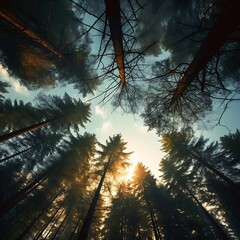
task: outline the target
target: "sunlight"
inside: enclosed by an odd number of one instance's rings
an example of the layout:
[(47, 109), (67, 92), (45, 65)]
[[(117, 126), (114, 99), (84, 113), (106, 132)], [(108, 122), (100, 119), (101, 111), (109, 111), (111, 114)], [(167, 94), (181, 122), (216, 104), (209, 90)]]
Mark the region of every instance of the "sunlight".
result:
[(132, 164), (127, 168), (126, 167), (125, 174), (120, 177), (124, 180), (122, 181), (130, 181), (132, 179), (133, 175), (137, 162), (135, 159), (132, 158), (128, 161)]
[(132, 165), (127, 169), (126, 170), (126, 174), (127, 172), (126, 177), (125, 179), (128, 181), (131, 180), (134, 172), (135, 167), (135, 163), (134, 165)]

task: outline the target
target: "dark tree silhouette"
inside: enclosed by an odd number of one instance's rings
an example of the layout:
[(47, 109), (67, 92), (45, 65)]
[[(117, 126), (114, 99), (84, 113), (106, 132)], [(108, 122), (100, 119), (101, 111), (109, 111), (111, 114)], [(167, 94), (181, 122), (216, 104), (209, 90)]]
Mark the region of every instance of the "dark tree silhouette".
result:
[(128, 165), (127, 160), (128, 156), (129, 158), (130, 153), (128, 153), (124, 152), (126, 148), (126, 144), (122, 139), (121, 135), (116, 135), (109, 139), (110, 140), (106, 142), (106, 145), (100, 144), (101, 149), (103, 150), (100, 152), (100, 157), (101, 161), (105, 160), (103, 172), (99, 183), (94, 195), (86, 216), (83, 222), (83, 224), (79, 233), (78, 238), (79, 240), (83, 240), (88, 238), (89, 231), (90, 227), (97, 204), (99, 199), (101, 190), (105, 179), (105, 177), (108, 172), (112, 172), (116, 174), (119, 171), (125, 166), (125, 167)]
[(44, 5), (35, 0), (31, 2), (11, 0), (5, 1), (1, 4), (0, 15), (0, 23), (2, 32), (0, 39), (1, 43), (1, 63), (8, 71), (13, 76), (17, 78), (25, 86), (30, 90), (35, 90), (39, 88), (49, 88), (54, 87), (58, 84), (73, 83), (75, 87), (84, 95), (93, 92), (99, 83), (92, 66), (93, 62), (90, 56), (90, 45), (86, 44), (87, 40), (79, 36), (85, 26), (79, 25), (75, 20), (75, 14), (71, 1), (60, 0), (57, 6), (52, 2), (47, 1)]
[(183, 76), (179, 81), (175, 90), (173, 94), (172, 103), (177, 102), (182, 96), (184, 92), (192, 82), (197, 77), (201, 70), (205, 69), (205, 67), (212, 57), (217, 54), (224, 43), (231, 39), (232, 34), (236, 32), (238, 27), (240, 24), (239, 15), (240, 5), (239, 1), (235, 0), (228, 0), (223, 4), (222, 4), (220, 12), (217, 14), (217, 18), (214, 24), (208, 34), (206, 38), (201, 45), (201, 46), (195, 55), (193, 60), (192, 60)]
[(218, 154), (213, 154), (219, 150), (216, 145), (205, 146), (207, 141), (202, 136), (197, 140), (191, 139), (188, 133), (178, 132), (173, 132), (163, 135), (162, 138), (163, 150), (173, 156), (180, 161), (183, 161), (184, 158), (188, 161), (188, 165), (192, 161), (196, 161), (204, 167), (212, 171), (218, 177), (223, 180), (231, 186), (235, 191), (239, 192), (239, 185), (226, 175), (223, 172), (213, 165), (214, 163), (214, 158)]
[(38, 112), (42, 112), (42, 116), (48, 117), (48, 119), (36, 124), (5, 134), (0, 136), (0, 143), (7, 140), (32, 131), (36, 130), (49, 124), (53, 122), (56, 122), (55, 126), (61, 129), (65, 128), (69, 130), (72, 126), (76, 130), (78, 130), (78, 124), (84, 127), (84, 123), (89, 120), (90, 112), (90, 104), (84, 104), (80, 99), (78, 100), (71, 98), (66, 92), (62, 99), (57, 96), (48, 97), (44, 95), (44, 96), (39, 97), (39, 101)]

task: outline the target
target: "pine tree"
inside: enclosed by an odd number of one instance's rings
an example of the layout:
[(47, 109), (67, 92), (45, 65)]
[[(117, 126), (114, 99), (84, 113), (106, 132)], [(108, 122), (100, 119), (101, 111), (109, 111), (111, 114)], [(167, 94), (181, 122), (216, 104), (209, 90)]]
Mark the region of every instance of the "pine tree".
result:
[(102, 151), (100, 151), (100, 155), (99, 159), (104, 163), (104, 167), (102, 175), (100, 181), (93, 197), (86, 216), (84, 220), (79, 234), (77, 239), (82, 240), (87, 239), (89, 234), (90, 226), (92, 222), (95, 211), (101, 192), (102, 187), (107, 173), (109, 172), (115, 175), (122, 169), (128, 165), (127, 160), (130, 154), (125, 152), (126, 148), (126, 144), (122, 139), (121, 135), (119, 134), (109, 138), (109, 141), (106, 141), (106, 145), (100, 144)]

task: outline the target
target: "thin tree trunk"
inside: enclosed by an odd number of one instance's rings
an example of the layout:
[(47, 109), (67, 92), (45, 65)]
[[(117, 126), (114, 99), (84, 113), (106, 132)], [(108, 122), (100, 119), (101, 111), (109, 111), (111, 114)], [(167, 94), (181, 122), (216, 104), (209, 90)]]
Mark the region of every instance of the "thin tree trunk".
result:
[(199, 201), (194, 195), (191, 190), (187, 187), (185, 187), (189, 194), (195, 201), (201, 209), (202, 209), (206, 216), (213, 225), (217, 230), (219, 234), (220, 237), (221, 235), (221, 239), (225, 240), (229, 240), (230, 238), (228, 236), (219, 224), (215, 218), (213, 218), (213, 217), (202, 205)]
[(160, 238), (159, 238), (156, 224), (154, 220), (154, 214), (151, 206), (146, 193), (146, 191), (144, 188), (144, 198), (147, 205), (149, 214), (150, 216), (153, 229), (155, 237), (155, 240), (160, 240)]
[(79, 234), (77, 238), (77, 240), (87, 240), (90, 227), (91, 223), (92, 223), (93, 217), (95, 210), (100, 194), (101, 189), (105, 178), (105, 176), (108, 170), (109, 165), (111, 160), (111, 156), (110, 156), (108, 161), (104, 169), (104, 171), (98, 186), (93, 198), (90, 206), (86, 216), (83, 222), (83, 224)]
[[(55, 211), (50, 218), (43, 226), (41, 229), (33, 239), (34, 240), (38, 240), (40, 238), (44, 231), (45, 231), (52, 221), (56, 216), (59, 212), (62, 207), (62, 203)], [(63, 208), (59, 215), (60, 217), (62, 213), (63, 213), (64, 209)], [(57, 217), (56, 219), (58, 220), (59, 218)], [(54, 223), (52, 226), (54, 226), (55, 222)], [(52, 228), (51, 226), (50, 231)]]
[(20, 234), (17, 240), (20, 240), (25, 239), (26, 234), (30, 231), (30, 230), (43, 215), (52, 204), (59, 196), (62, 193), (63, 189), (61, 189), (52, 199), (48, 205), (43, 209), (45, 210), (40, 211), (37, 215), (31, 222), (29, 226)]
[(156, 227), (157, 232), (160, 240), (162, 240), (162, 238), (157, 222), (156, 224), (157, 221), (154, 213), (153, 212), (153, 216)]
[(117, 67), (119, 71), (119, 75), (122, 85), (125, 85), (125, 72), (124, 59), (123, 40), (122, 41), (123, 35), (121, 25), (120, 4), (119, 0), (105, 0), (106, 10), (106, 15), (109, 25), (112, 40), (115, 54), (116, 64), (117, 62)]
[(209, 169), (213, 172), (219, 177), (223, 180), (233, 188), (238, 191), (236, 192), (238, 193), (240, 189), (240, 186), (225, 175), (220, 171), (218, 170), (210, 164), (193, 153), (190, 154), (200, 163), (204, 166)]
[[(68, 222), (70, 221), (68, 221), (65, 227), (61, 232), (58, 237), (59, 240), (61, 239), (65, 240), (63, 239), (67, 239), (66, 238), (64, 235), (69, 228), (70, 223)], [(70, 240), (69, 237), (68, 239)]]
[(79, 217), (75, 226), (71, 235), (70, 240), (72, 240), (74, 236), (74, 235), (78, 235), (81, 218), (81, 216), (79, 213)]
[(60, 218), (64, 211), (64, 209), (63, 209), (60, 214), (55, 220), (52, 224), (48, 231), (45, 235), (43, 239), (46, 240), (44, 239), (49, 239), (50, 234), (51, 234), (53, 229), (55, 226), (57, 222)]
[(24, 188), (0, 204), (0, 217), (4, 215), (7, 211), (14, 207), (22, 200), (31, 192), (35, 189), (46, 180), (48, 175), (52, 170), (55, 166), (54, 166), (51, 168), (43, 174), (35, 179), (34, 181), (29, 184)]
[(21, 135), (26, 133), (31, 132), (45, 126), (46, 125), (56, 120), (57, 120), (64, 116), (62, 114), (62, 116), (51, 118), (53, 119), (46, 120), (42, 122), (35, 124), (32, 125), (18, 130), (14, 131), (10, 133), (5, 134), (0, 136), (0, 143), (8, 140)]
[(28, 148), (14, 154), (9, 156), (2, 159), (0, 159), (0, 163), (2, 163), (14, 157), (26, 152), (32, 149), (34, 146), (32, 146)]
[(200, 71), (204, 69), (207, 64), (211, 59), (219, 50), (224, 43), (228, 41), (230, 37), (237, 29), (240, 24), (239, 12), (240, 12), (240, 0), (226, 0), (222, 7), (221, 12), (219, 13), (215, 23), (205, 39), (202, 44), (181, 80), (179, 82), (174, 92), (172, 99), (172, 103), (173, 103), (180, 99), (186, 89), (190, 86), (193, 81), (198, 75)]
[(67, 214), (66, 212), (66, 214), (64, 218), (61, 223), (57, 229), (57, 230), (54, 235), (53, 235), (51, 239), (53, 240), (57, 238), (57, 236), (59, 233), (62, 227), (65, 222), (71, 211), (70, 209)]
[(30, 29), (24, 25), (12, 14), (8, 12), (8, 4), (4, 7), (5, 4), (3, 4), (0, 8), (0, 17), (12, 25), (18, 30), (26, 35), (31, 39), (35, 41), (50, 52), (54, 54), (56, 56), (61, 59), (63, 59), (63, 57), (61, 53), (55, 49), (52, 45), (42, 38), (35, 33)]

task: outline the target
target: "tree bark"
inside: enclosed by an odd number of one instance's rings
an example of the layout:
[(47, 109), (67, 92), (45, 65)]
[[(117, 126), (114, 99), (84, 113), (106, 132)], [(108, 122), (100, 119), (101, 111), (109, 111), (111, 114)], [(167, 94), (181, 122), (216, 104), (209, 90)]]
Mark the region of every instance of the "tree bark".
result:
[(0, 17), (4, 19), (4, 20), (12, 25), (18, 30), (26, 35), (31, 39), (38, 43), (39, 44), (44, 48), (48, 50), (48, 51), (52, 53), (60, 59), (64, 59), (63, 58), (62, 54), (58, 51), (49, 43), (45, 40), (39, 36), (26, 26), (21, 23), (14, 15), (8, 12), (8, 6), (3, 6), (6, 4), (2, 4), (2, 5), (0, 8)]
[(222, 7), (222, 8), (212, 28), (193, 59), (184, 75), (180, 80), (174, 92), (171, 103), (176, 103), (182, 96), (185, 90), (190, 86), (193, 81), (198, 75), (200, 71), (204, 69), (207, 64), (215, 54), (219, 51), (221, 47), (237, 29), (240, 24), (239, 12), (240, 12), (240, 0), (226, 0)]
[(125, 85), (125, 72), (124, 59), (123, 40), (122, 41), (123, 35), (121, 25), (120, 3), (119, 0), (105, 0), (106, 10), (106, 15), (109, 25), (112, 40), (115, 54), (116, 64), (117, 62), (117, 67), (119, 71), (119, 75), (122, 85)]
[(63, 117), (63, 115), (61, 116), (52, 118), (53, 119), (46, 120), (41, 122), (24, 128), (14, 131), (10, 133), (5, 134), (0, 136), (0, 143), (8, 140), (21, 135), (38, 129), (45, 126), (46, 125), (56, 120), (61, 118), (62, 117)]
[(77, 238), (77, 240), (87, 240), (90, 227), (91, 223), (92, 223), (93, 217), (97, 204), (100, 194), (101, 189), (105, 178), (105, 176), (108, 170), (109, 165), (111, 160), (111, 156), (110, 156), (108, 161), (104, 169), (104, 171), (98, 186), (93, 198), (90, 206), (86, 216), (83, 222), (83, 224), (79, 234)]

